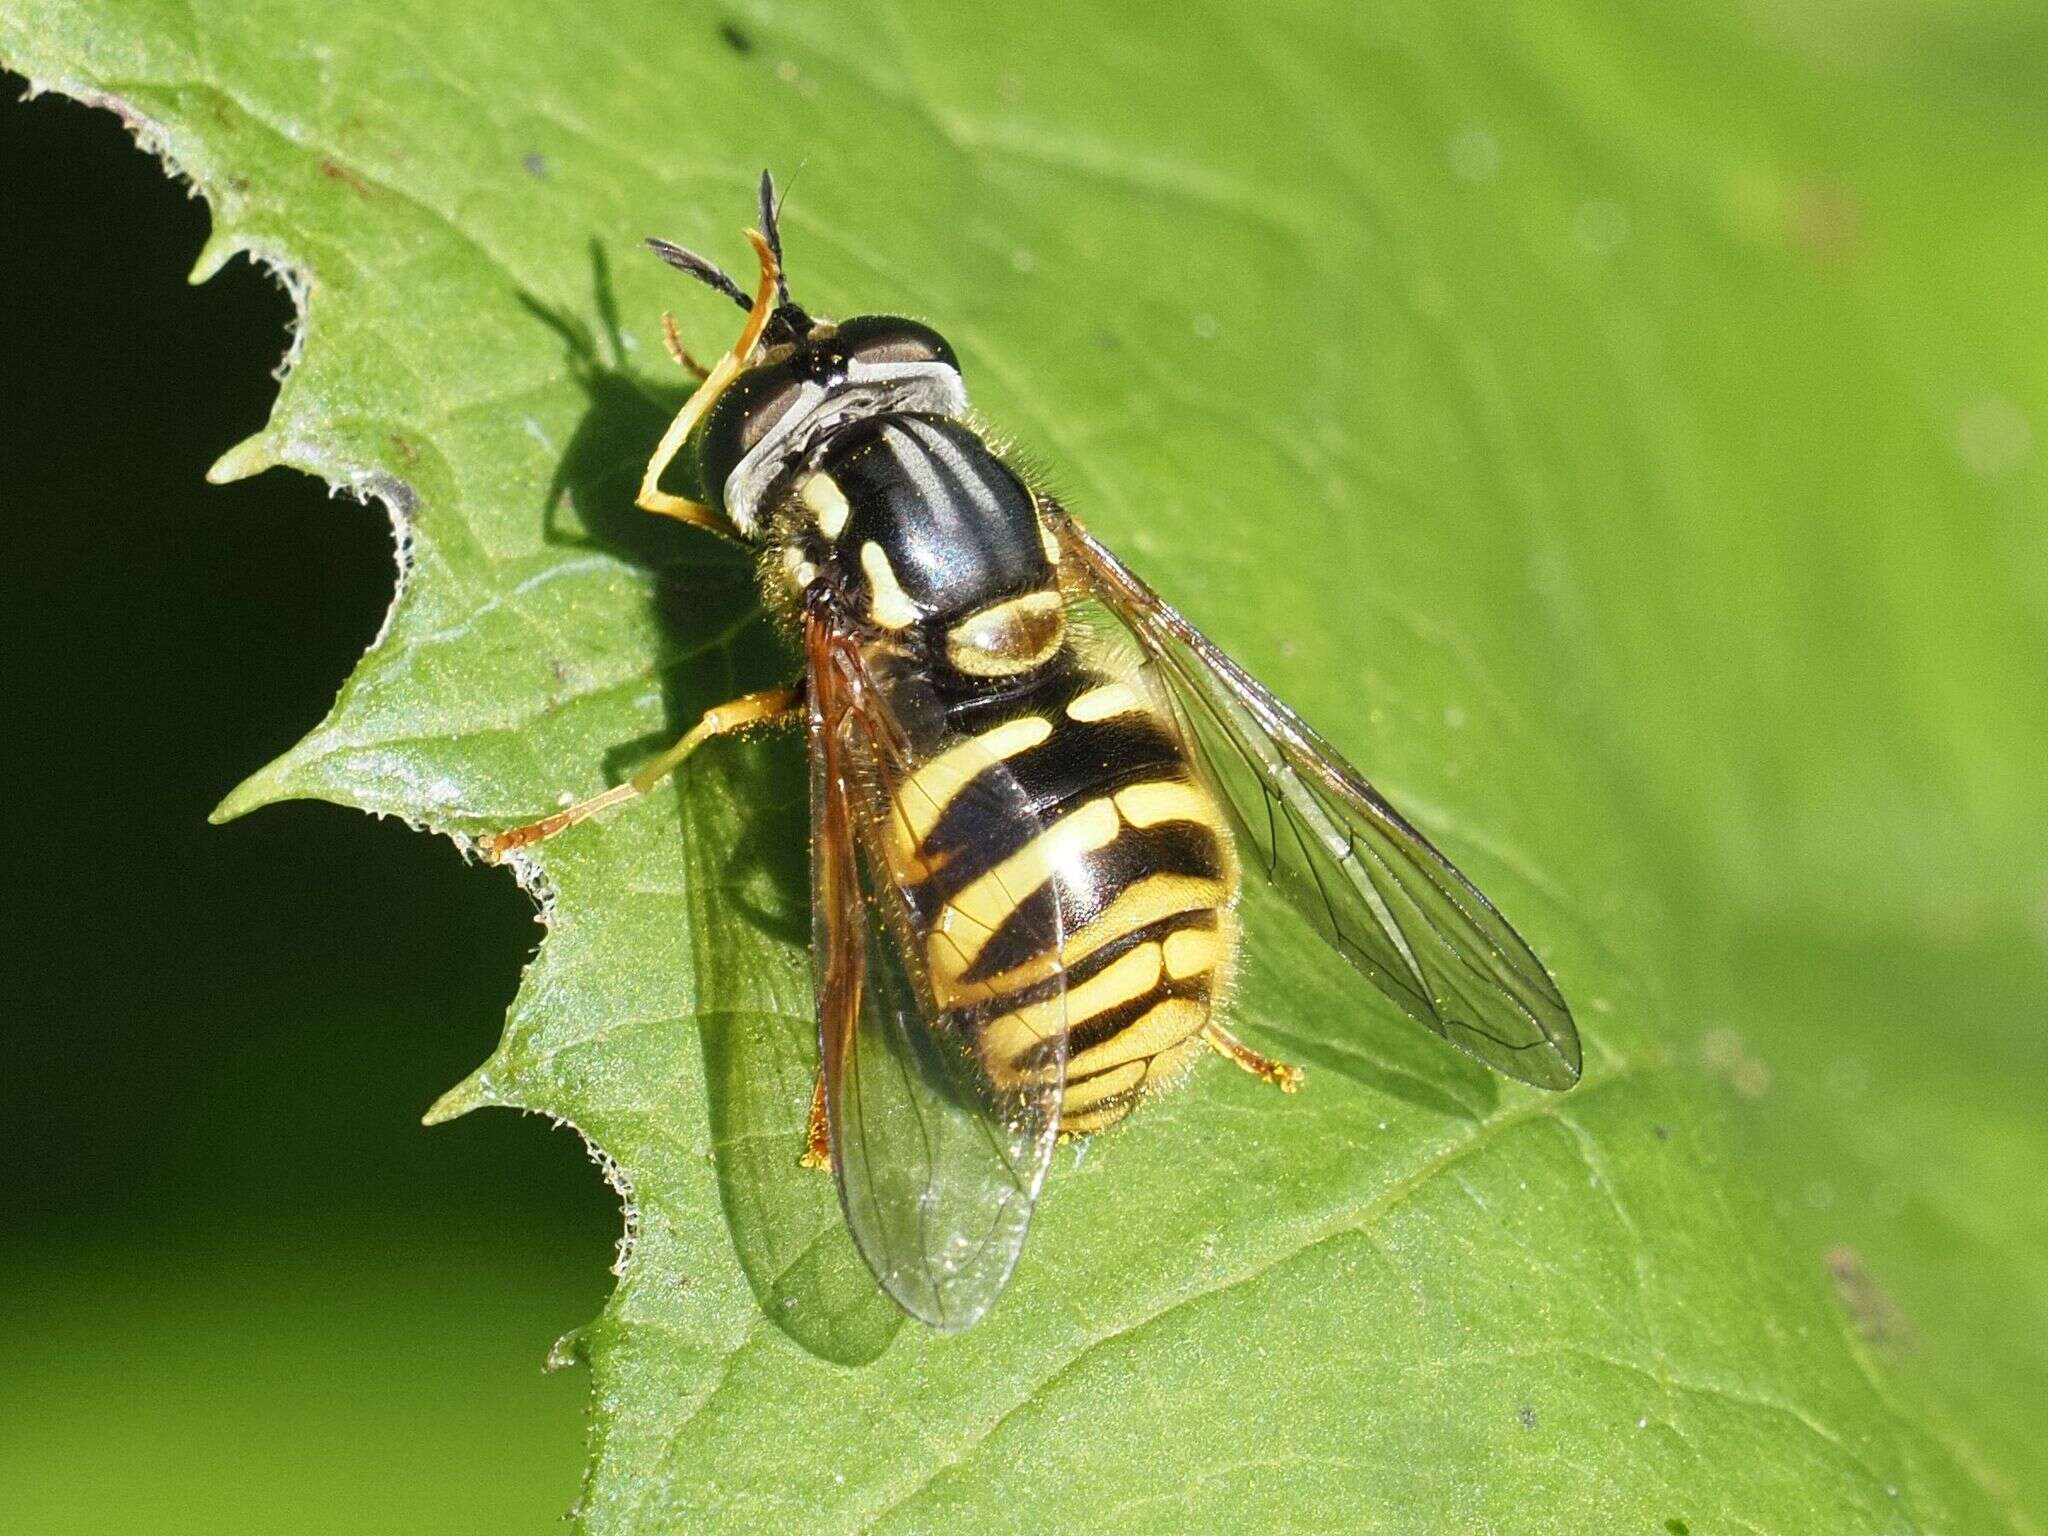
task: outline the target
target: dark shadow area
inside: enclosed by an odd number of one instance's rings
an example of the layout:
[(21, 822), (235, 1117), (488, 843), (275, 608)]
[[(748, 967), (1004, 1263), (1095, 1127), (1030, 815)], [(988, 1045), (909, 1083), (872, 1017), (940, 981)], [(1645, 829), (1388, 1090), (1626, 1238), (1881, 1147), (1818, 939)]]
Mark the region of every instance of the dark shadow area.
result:
[(815, 1030), (784, 1016), (723, 1013), (705, 1021), (703, 1042), (710, 1096), (711, 1125), (723, 1204), (743, 1266), (764, 1310), (780, 1329), (813, 1353), (846, 1365), (863, 1364), (879, 1356), (907, 1320), (880, 1288), (852, 1245), (831, 1174), (798, 1166), (805, 1139), (805, 1115), (818, 1056)]
[[(665, 703), (664, 731), (642, 740), (600, 744), (608, 779), (617, 783), (683, 734), (710, 708), (738, 694), (787, 682), (799, 660), (763, 610), (751, 551), (638, 509), (633, 502), (648, 456), (690, 389), (679, 369), (672, 384), (652, 384), (626, 365), (607, 259), (595, 241), (590, 247), (593, 324), (521, 296), (524, 306), (559, 339), (588, 404), (561, 458), (544, 512), (549, 540), (604, 549), (651, 572), (663, 649), (658, 665)], [(765, 1315), (796, 1342), (823, 1358), (856, 1365), (876, 1358), (903, 1323), (851, 1246), (831, 1177), (798, 1166), (817, 1051), (815, 1025), (785, 1015), (720, 1011), (701, 1020), (710, 1123), (723, 1205), (738, 1257)], [(782, 729), (747, 741), (712, 742), (684, 766), (672, 791), (678, 838), (696, 835), (703, 821), (690, 813), (689, 789), (707, 778), (741, 810), (730, 845), (702, 852), (718, 862), (720, 907), (782, 945), (809, 947), (808, 770), (800, 731)], [(706, 990), (717, 993), (725, 960), (714, 937), (705, 947)], [(690, 484), (687, 464), (665, 477), (678, 490)]]
[[(558, 339), (573, 376), (589, 402), (554, 472), (544, 512), (544, 532), (550, 542), (576, 547), (600, 547), (657, 573), (690, 569), (708, 549), (743, 557), (737, 548), (726, 550), (709, 536), (639, 510), (633, 503), (642, 469), (666, 426), (692, 392), (679, 370), (668, 379), (645, 379), (628, 368), (608, 259), (599, 241), (587, 245), (596, 328), (523, 292), (519, 303)], [(566, 507), (580, 528), (560, 516)]]
[(510, 1530), (575, 1498), (587, 1377), (542, 1378), (547, 1341), (596, 1315), (607, 1294), (620, 1213), (574, 1137), (514, 1115), (479, 1115), (428, 1135), (419, 1113), (490, 1051), (538, 928), (512, 881), (465, 864), (445, 842), (331, 806), (288, 803), (218, 828), (205, 817), (228, 788), (316, 724), (386, 613), (395, 569), (387, 520), (287, 471), (213, 488), (206, 467), (266, 420), (293, 311), (275, 282), (244, 260), (197, 288), (184, 279), (207, 234), (208, 213), (107, 113), (49, 96), (23, 103), (20, 79), (0, 75), (0, 290), (8, 549), (0, 573), (8, 636), (0, 762), (25, 806), (10, 826), (10, 924), (3, 972), (10, 1024), (0, 1090), (5, 1137), (0, 1292), (20, 1339), (0, 1391), (0, 1473), (11, 1530), (160, 1531), (168, 1508), (271, 1511), (273, 1529), (316, 1525), (344, 1506), (364, 1529), (450, 1528), (445, 1467), (467, 1469), (461, 1529)]

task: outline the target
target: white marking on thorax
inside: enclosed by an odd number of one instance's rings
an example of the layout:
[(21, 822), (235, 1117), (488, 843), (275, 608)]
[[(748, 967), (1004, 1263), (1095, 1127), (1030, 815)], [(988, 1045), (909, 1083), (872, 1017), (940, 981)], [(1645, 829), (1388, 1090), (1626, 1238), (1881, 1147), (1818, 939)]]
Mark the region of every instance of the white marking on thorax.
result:
[(947, 497), (946, 489), (934, 471), (930, 456), (918, 450), (918, 445), (901, 426), (892, 420), (881, 429), (881, 438), (897, 467), (911, 483), (917, 496), (930, 506), (943, 505)]
[(908, 419), (903, 425), (932, 458), (953, 475), (976, 510), (986, 515), (995, 513), (1001, 505), (995, 490), (989, 483), (984, 465), (971, 462), (952, 439), (928, 422)]

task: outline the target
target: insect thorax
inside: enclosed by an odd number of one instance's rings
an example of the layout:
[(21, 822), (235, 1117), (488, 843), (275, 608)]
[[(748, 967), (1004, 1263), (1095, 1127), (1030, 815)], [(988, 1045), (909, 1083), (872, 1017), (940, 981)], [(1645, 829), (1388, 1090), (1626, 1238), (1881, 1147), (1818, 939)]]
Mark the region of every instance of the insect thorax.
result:
[(1030, 490), (963, 424), (934, 414), (894, 413), (854, 421), (825, 440), (792, 482), (770, 525), (770, 579), (790, 603), (816, 582), (827, 583), (849, 616), (962, 679), (1008, 679), (1043, 665), (1058, 651), (1066, 630), (1050, 540)]

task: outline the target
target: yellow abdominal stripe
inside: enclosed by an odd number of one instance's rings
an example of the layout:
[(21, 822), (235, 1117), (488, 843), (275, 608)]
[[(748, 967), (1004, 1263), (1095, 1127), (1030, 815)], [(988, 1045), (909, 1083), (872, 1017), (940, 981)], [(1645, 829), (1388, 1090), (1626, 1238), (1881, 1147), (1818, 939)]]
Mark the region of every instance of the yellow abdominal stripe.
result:
[[(1067, 865), (1112, 844), (1126, 826), (1147, 827), (1168, 820), (1191, 821), (1219, 829), (1221, 816), (1208, 796), (1191, 784), (1163, 782), (1141, 785), (1089, 802), (1053, 824), (1016, 852), (947, 901), (926, 946), (934, 982), (948, 997), (992, 936), (1019, 906)], [(1194, 877), (1154, 875), (1132, 883), (1108, 908), (1078, 933), (1066, 935), (1059, 962), (1070, 967), (1104, 943), (1160, 918), (1221, 903), (1229, 894), (1223, 882)], [(1227, 951), (1219, 935), (1188, 932), (1164, 958), (1175, 976), (1191, 976)], [(989, 993), (995, 996), (1022, 983), (1007, 975), (994, 980)], [(900, 839), (913, 810), (899, 797), (897, 831)], [(1080, 1004), (1070, 996), (1067, 1005), (1071, 1018), (1085, 1016)], [(920, 813), (934, 821), (939, 813), (925, 808)]]
[[(1192, 784), (1160, 782), (1132, 787), (1105, 798), (1091, 801), (1058, 821), (950, 901), (939, 926), (950, 934), (946, 918), (956, 915), (990, 935), (1026, 899), (1068, 862), (1109, 845), (1126, 825), (1144, 828), (1169, 820), (1192, 821), (1214, 828), (1221, 826), (1219, 814), (1210, 798)], [(1065, 959), (1071, 963), (1076, 957), (1070, 943)]]
[[(1111, 800), (1094, 800), (1054, 823), (994, 869), (978, 878), (947, 902), (937, 925), (938, 934), (963, 941), (960, 948), (976, 953), (1027, 897), (1047, 883), (1062, 866), (1107, 846), (1118, 836), (1122, 823)], [(980, 931), (980, 936), (971, 938), (961, 932), (962, 925)]]
[(1166, 997), (1130, 1026), (1109, 1039), (1071, 1056), (1066, 1067), (1070, 1081), (1089, 1076), (1135, 1061), (1147, 1061), (1205, 1027), (1212, 1007), (1207, 998)]
[[(1063, 1029), (1076, 1029), (1102, 1014), (1138, 1001), (1157, 989), (1162, 976), (1159, 944), (1140, 946), (1061, 999), (1050, 1000), (995, 1019), (986, 1026), (981, 1041), (984, 1058), (993, 1064), (1016, 1062)], [(1113, 1036), (1071, 1056), (1066, 1065), (1067, 1078), (1072, 1082), (1134, 1062), (1145, 1062), (1204, 1027), (1212, 1005), (1207, 997), (1166, 996)]]
[(1072, 1131), (1074, 1114), (1086, 1111), (1104, 1100), (1138, 1085), (1146, 1076), (1148, 1062), (1132, 1061), (1109, 1071), (1078, 1082), (1070, 1081), (1063, 1098), (1064, 1127)]
[(949, 806), (975, 777), (989, 766), (1015, 756), (1046, 740), (1052, 734), (1052, 723), (1040, 716), (1024, 715), (1007, 722), (937, 755), (906, 779), (894, 796), (893, 830), (897, 863), (907, 869), (915, 863), (922, 845)]
[(1157, 986), (1163, 970), (1159, 945), (1148, 943), (1130, 951), (1089, 979), (1060, 996), (1022, 1008), (993, 1022), (984, 1038), (993, 1054), (1008, 1057), (1021, 1054), (1063, 1027), (1141, 998)]
[(1126, 683), (1114, 682), (1099, 686), (1079, 695), (1068, 704), (1066, 712), (1070, 719), (1086, 723), (1143, 710), (1147, 707), (1138, 693)]
[(1114, 801), (1123, 819), (1135, 827), (1144, 828), (1175, 821), (1191, 822), (1220, 830), (1221, 822), (1215, 802), (1206, 792), (1186, 781), (1160, 781), (1132, 786), (1117, 793)]
[[(1040, 1054), (1050, 1042), (1068, 1042), (1061, 1113), (1063, 1132), (1084, 1136), (1116, 1122), (1140, 1099), (1178, 1078), (1207, 1049), (1203, 1036), (1229, 969), (1236, 931), (1229, 908), (1236, 879), (1221, 807), (1198, 782), (1168, 776), (1097, 795), (1060, 817), (942, 902), (923, 938), (930, 982), (938, 1005), (982, 1014), (976, 1045), (984, 1068), (997, 1090), (1020, 1092), (1047, 1087), (1061, 1068)], [(911, 884), (933, 878), (942, 859), (925, 846), (940, 823), (988, 769), (1056, 739), (1060, 726), (1158, 712), (1145, 690), (1128, 680), (1098, 683), (1075, 696), (1059, 713), (1018, 715), (938, 754), (905, 778), (894, 792), (886, 850), (899, 878)], [(1157, 871), (1132, 878), (1094, 918), (1043, 952), (1019, 955), (1007, 969), (982, 981), (964, 980), (1022, 908), (1057, 880), (1084, 891), (1106, 851), (1124, 837), (1174, 822), (1210, 829), (1223, 849), (1225, 869), (1218, 877)], [(1002, 675), (1002, 658), (1045, 642), (1028, 631), (1034, 615), (1065, 621), (1056, 592), (1006, 600), (954, 625), (947, 641), (954, 660), (997, 662), (983, 675)], [(1155, 924), (1171, 930), (1129, 948), (1048, 998), (1025, 1002), (1031, 988), (1077, 970), (1106, 946), (1120, 945)], [(886, 603), (887, 583), (876, 581), (877, 603)]]
[(1077, 1081), (1070, 1073), (1062, 1107), (1061, 1133), (1063, 1137), (1087, 1136), (1118, 1122), (1133, 1106), (1133, 1089), (1148, 1094), (1162, 1090), (1181, 1078), (1207, 1049), (1198, 1024), (1187, 1035), (1144, 1061), (1135, 1061)]
[(1228, 899), (1228, 888), (1217, 880), (1176, 874), (1154, 874), (1139, 879), (1123, 891), (1104, 912), (1075, 933), (1067, 934), (1060, 955), (1039, 955), (982, 983), (962, 984), (959, 979), (971, 967), (983, 941), (970, 935), (932, 934), (928, 946), (934, 990), (940, 1006), (959, 1007), (994, 1000), (1043, 980), (1062, 967), (1072, 969), (1108, 943), (1151, 923), (1180, 913), (1218, 907)]
[(1180, 929), (1168, 936), (1163, 945), (1163, 960), (1167, 974), (1176, 980), (1189, 978), (1219, 965), (1225, 957), (1226, 936), (1218, 929)]

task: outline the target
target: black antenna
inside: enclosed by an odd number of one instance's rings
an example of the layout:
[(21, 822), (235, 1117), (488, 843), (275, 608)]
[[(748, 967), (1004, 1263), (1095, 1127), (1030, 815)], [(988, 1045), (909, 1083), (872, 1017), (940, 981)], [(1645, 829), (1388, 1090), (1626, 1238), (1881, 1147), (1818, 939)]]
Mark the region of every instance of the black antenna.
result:
[[(732, 299), (743, 311), (752, 312), (753, 298), (711, 260), (661, 238), (649, 237), (645, 243), (666, 263)], [(775, 238), (771, 222), (769, 233), (772, 249)]]
[(783, 255), (779, 229), (779, 207), (771, 172), (764, 168), (759, 182), (759, 199), (761, 226), (777, 264), (777, 282), (778, 300), (781, 305), (788, 305), (792, 301), (783, 268)]

